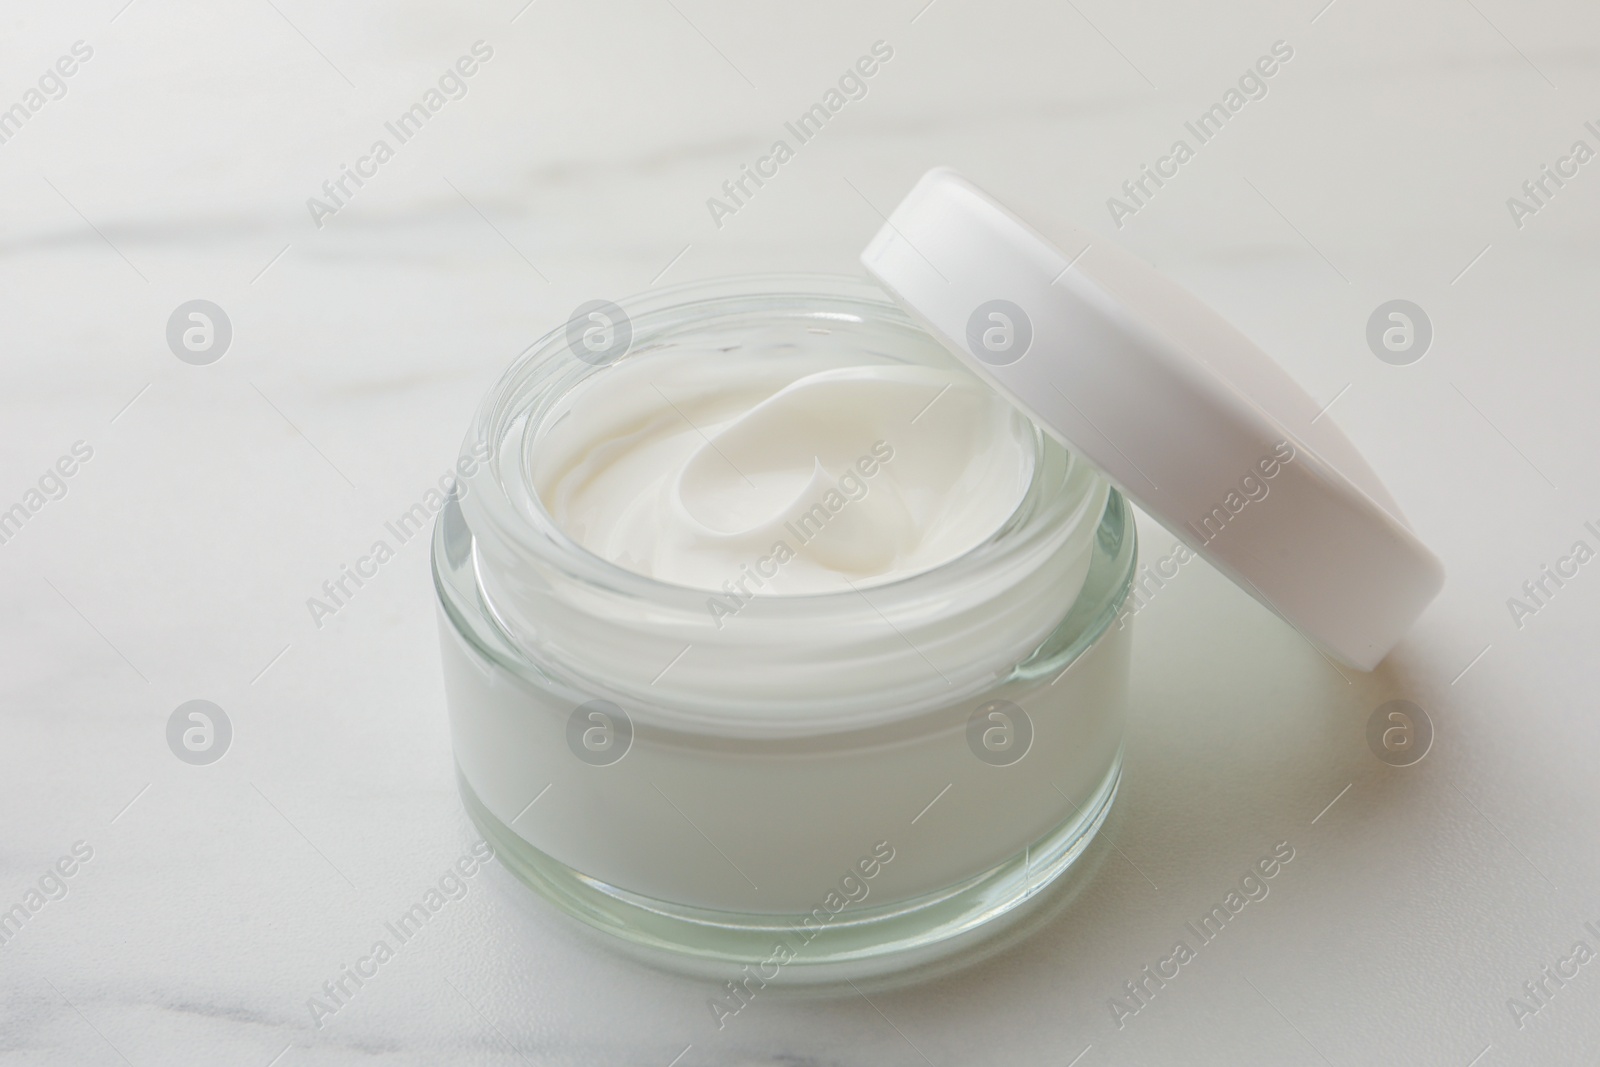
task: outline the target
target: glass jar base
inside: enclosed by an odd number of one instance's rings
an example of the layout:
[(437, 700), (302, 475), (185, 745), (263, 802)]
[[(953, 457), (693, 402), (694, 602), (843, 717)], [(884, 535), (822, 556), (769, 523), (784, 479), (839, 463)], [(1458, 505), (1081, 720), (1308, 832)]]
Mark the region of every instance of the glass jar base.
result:
[(695, 908), (644, 897), (583, 875), (535, 848), (486, 809), (458, 767), (458, 782), (468, 814), (508, 871), (564, 912), (608, 936), (612, 946), (655, 967), (716, 980), (741, 976), (743, 966), (775, 986), (814, 987), (885, 978), (951, 961), (981, 946), (991, 947), (998, 936), (1059, 901), (1067, 879), (1106, 820), (1116, 796), (1122, 763), (1120, 751), (1105, 778), (1076, 814), (1016, 856), (971, 879), (930, 895), (874, 908), (847, 907), (824, 926), (804, 925), (811, 915), (748, 914)]

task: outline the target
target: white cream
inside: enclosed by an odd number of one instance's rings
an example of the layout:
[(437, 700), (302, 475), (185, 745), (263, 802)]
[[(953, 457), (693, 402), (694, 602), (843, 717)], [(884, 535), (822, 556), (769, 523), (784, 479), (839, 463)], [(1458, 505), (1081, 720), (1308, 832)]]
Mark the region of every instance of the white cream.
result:
[(988, 387), (961, 371), (897, 364), (844, 364), (825, 353), (757, 358), (710, 349), (700, 354), (634, 358), (607, 370), (567, 397), (564, 413), (534, 447), (533, 489), (556, 524), (583, 547), (630, 570), (671, 583), (720, 592), (734, 605), (751, 595), (820, 593), (887, 582), (938, 567), (991, 537), (1015, 511), (1033, 475), (1034, 436), (1026, 419)]

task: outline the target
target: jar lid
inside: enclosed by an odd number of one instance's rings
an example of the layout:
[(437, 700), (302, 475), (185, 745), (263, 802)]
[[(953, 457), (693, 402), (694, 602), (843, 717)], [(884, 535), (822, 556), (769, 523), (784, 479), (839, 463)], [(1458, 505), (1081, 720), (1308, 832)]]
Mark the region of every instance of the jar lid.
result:
[(941, 168), (924, 175), (861, 256), (866, 269), (929, 331), (1059, 441), (1092, 463), (1161, 524), (1332, 657), (1366, 671), (1377, 665), (1442, 588), (1444, 568), (1406, 524), (1388, 491), (1350, 441), (1271, 357), (1180, 285), (1100, 236), (1063, 226), (1047, 239), (952, 170)]

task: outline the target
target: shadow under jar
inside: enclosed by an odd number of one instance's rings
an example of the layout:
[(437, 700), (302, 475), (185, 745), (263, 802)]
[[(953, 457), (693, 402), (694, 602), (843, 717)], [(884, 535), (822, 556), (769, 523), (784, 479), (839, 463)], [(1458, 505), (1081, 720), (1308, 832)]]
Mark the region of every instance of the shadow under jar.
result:
[(631, 342), (617, 359), (582, 358), (565, 329), (540, 340), (512, 366), (483, 404), (464, 445), (461, 482), (436, 523), (432, 556), (455, 757), (466, 809), (510, 871), (561, 909), (668, 967), (715, 976), (749, 963), (765, 978), (801, 984), (881, 976), (952, 954), (1009, 925), (1078, 859), (1108, 814), (1120, 775), (1130, 631), (1116, 620), (1135, 568), (1135, 529), (1124, 501), (1102, 476), (1030, 424), (1032, 470), (1016, 510), (977, 546), (917, 574), (832, 593), (752, 596), (729, 618), (707, 608), (713, 593), (644, 576), (586, 550), (550, 517), (533, 474), (544, 438), (570, 411), (570, 397), (630, 359), (790, 361), (819, 353), (833, 364), (936, 367), (966, 376), (957, 361), (873, 285), (843, 277), (792, 276), (699, 283), (622, 302)]

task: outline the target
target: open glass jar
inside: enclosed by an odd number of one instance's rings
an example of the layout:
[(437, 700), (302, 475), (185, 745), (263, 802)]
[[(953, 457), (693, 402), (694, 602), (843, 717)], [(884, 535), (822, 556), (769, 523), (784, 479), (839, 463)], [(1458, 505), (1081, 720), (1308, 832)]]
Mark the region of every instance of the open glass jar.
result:
[(551, 519), (531, 476), (544, 436), (569, 413), (567, 398), (626, 359), (787, 358), (819, 349), (861, 364), (930, 365), (966, 375), (959, 362), (874, 285), (844, 277), (736, 278), (649, 294), (605, 313), (632, 339), (604, 359), (588, 358), (563, 329), (539, 341), (515, 363), (484, 402), (465, 443), (462, 480), (434, 530), (433, 559), (454, 750), (466, 809), (512, 872), (563, 910), (673, 966), (709, 974), (749, 965), (765, 980), (829, 981), (888, 973), (944, 955), (1004, 926), (1076, 861), (1107, 815), (1120, 777), (1129, 634), (1118, 618), (1136, 563), (1134, 524), (1123, 498), (1091, 467), (1034, 427), (1032, 475), (1016, 511), (984, 542), (935, 568), (865, 588), (819, 594), (754, 596), (730, 619), (708, 611), (708, 592), (643, 576), (586, 551)]

